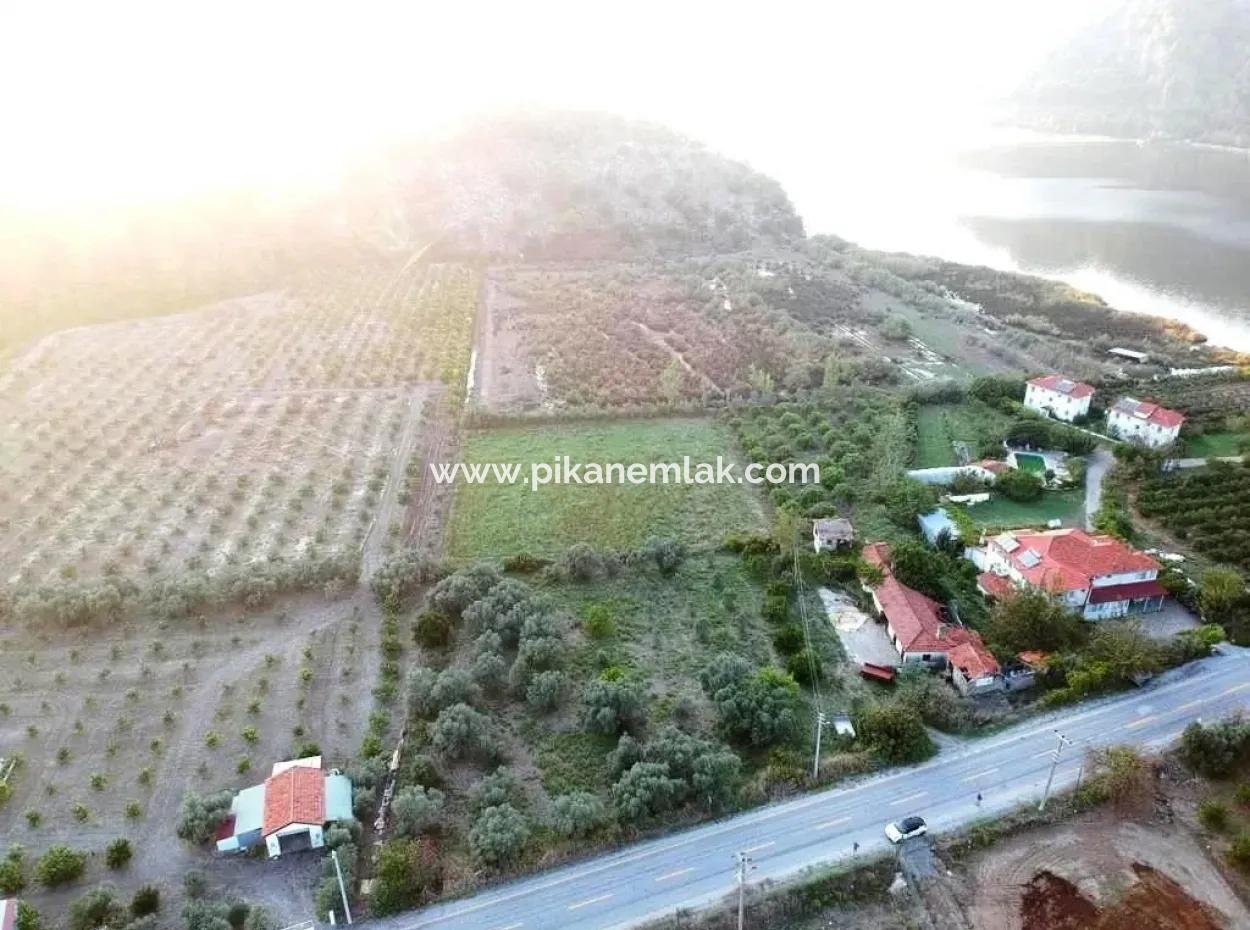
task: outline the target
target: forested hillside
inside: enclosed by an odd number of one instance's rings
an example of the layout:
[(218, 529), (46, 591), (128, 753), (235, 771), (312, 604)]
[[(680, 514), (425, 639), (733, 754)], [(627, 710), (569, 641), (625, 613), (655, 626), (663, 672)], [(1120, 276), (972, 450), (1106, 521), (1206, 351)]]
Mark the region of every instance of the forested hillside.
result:
[(1250, 144), (1250, 4), (1247, 0), (1126, 0), (1112, 15), (1054, 52), (1016, 93), (1014, 119), (1047, 129), (1136, 137), (1159, 137), (1244, 146)]

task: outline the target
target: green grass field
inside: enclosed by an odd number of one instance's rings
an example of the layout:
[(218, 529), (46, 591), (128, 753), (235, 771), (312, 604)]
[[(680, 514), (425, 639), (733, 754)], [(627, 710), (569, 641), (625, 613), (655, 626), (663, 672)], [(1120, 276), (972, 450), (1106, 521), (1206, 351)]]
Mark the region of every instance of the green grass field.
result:
[(1068, 490), (1046, 491), (1038, 502), (1020, 503), (1012, 501), (1001, 495), (995, 495), (987, 502), (968, 507), (966, 511), (977, 524), (988, 527), (1039, 526), (1052, 519), (1060, 519), (1064, 527), (1082, 526), (1084, 514), (1084, 489), (1078, 488)]
[(959, 404), (934, 404), (921, 406), (917, 412), (917, 441), (915, 455), (915, 466), (921, 468), (948, 466), (958, 464), (951, 443), (957, 440), (965, 443), (974, 461), (983, 442), (997, 440), (1005, 431), (1010, 420), (1006, 415), (978, 401), (974, 400)]
[(1186, 457), (1201, 458), (1233, 456), (1242, 454), (1242, 444), (1250, 442), (1250, 434), (1238, 432), (1215, 432), (1192, 438), (1186, 441)]
[[(603, 549), (621, 550), (635, 547), (651, 536), (670, 536), (692, 548), (720, 542), (726, 533), (762, 528), (766, 523), (762, 492), (744, 485), (545, 485), (532, 492), (527, 483), (511, 485), (461, 483), (456, 493), (449, 529), (448, 553), (452, 559), (496, 558), (521, 552), (553, 557), (579, 541)], [(714, 421), (702, 419), (676, 419), (496, 429), (468, 433), (460, 455), (464, 463), (522, 463), (527, 479), (530, 464), (566, 455), (574, 462), (623, 463), (679, 462), (688, 454), (693, 462), (714, 462), (717, 455), (731, 459), (735, 452), (727, 428)]]

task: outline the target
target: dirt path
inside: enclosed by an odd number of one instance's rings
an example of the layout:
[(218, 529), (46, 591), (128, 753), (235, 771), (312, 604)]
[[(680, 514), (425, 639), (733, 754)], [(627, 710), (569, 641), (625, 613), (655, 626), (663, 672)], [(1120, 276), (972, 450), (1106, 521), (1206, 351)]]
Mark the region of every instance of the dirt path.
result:
[(442, 385), (420, 385), (412, 388), (398, 444), (391, 457), (391, 466), (373, 521), (362, 545), (360, 584), (367, 587), (369, 580), (382, 562), (389, 528), (400, 510), (398, 499), (403, 485), (408, 464), (417, 445), (424, 406), (427, 400), (437, 398), (446, 390)]
[(676, 359), (685, 371), (694, 378), (702, 383), (705, 389), (720, 392), (720, 388), (708, 375), (692, 366), (681, 352), (671, 346), (664, 335), (652, 329), (640, 321), (633, 321), (635, 326), (657, 347), (669, 353), (672, 358)]

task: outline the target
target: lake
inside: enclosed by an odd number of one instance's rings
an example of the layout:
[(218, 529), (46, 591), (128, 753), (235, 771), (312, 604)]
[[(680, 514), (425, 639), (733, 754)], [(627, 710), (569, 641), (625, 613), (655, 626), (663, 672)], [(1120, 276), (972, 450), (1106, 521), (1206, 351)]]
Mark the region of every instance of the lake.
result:
[(897, 140), (862, 151), (844, 146), (823, 166), (792, 157), (776, 167), (812, 233), (832, 233), (871, 248), (914, 252), (1057, 278), (1098, 294), (1117, 308), (1179, 319), (1208, 336), (1213, 343), (1250, 351), (1250, 152), (1179, 144), (1049, 136), (998, 130), (948, 146), (927, 138)]

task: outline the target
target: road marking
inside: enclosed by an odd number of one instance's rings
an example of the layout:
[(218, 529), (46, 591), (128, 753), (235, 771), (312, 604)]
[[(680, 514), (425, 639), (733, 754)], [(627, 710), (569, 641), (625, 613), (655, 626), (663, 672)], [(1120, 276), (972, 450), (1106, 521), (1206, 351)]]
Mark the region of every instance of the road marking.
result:
[(1221, 692), (1221, 695), (1225, 695), (1241, 691), (1250, 688), (1250, 682), (1246, 682), (1229, 688)]
[(1151, 714), (1128, 723), (1123, 727), (1127, 730), (1131, 730), (1136, 729), (1158, 719), (1158, 714)]
[(1049, 756), (1053, 756), (1055, 751), (1054, 748), (1051, 748), (1035, 754), (1031, 758), (1035, 759)]
[(1178, 711), (1185, 711), (1203, 704), (1205, 699), (1198, 699), (1185, 703), (1178, 708)]
[(577, 910), (609, 899), (613, 897), (613, 893), (608, 893), (567, 906), (569, 910)]
[(994, 773), (1000, 770), (998, 767), (993, 767), (978, 773), (962, 778), (961, 781), (964, 782), (974, 781), (980, 778)]
[(921, 791), (890, 802), (889, 806), (899, 806), (910, 802), (925, 796), (929, 793), (926, 791)]
[(656, 882), (663, 882), (689, 873), (695, 870), (693, 867), (687, 867), (660, 876), (655, 879)]
[(776, 841), (770, 841), (753, 846), (742, 851), (746, 853), (750, 853), (760, 851), (776, 845)]
[(847, 816), (815, 825), (815, 829), (827, 829), (847, 822), (851, 820), (852, 816)]
[(516, 922), (499, 928), (495, 928), (495, 930), (517, 930), (523, 926), (523, 922)]

